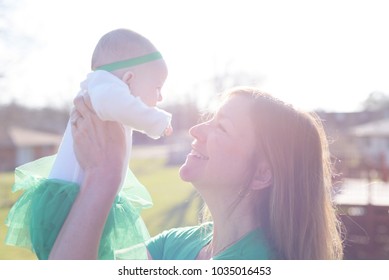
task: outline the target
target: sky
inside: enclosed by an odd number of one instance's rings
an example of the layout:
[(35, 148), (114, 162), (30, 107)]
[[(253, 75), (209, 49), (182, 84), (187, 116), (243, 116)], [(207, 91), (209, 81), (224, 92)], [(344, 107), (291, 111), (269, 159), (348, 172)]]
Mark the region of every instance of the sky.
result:
[(138, 32), (149, 38), (161, 52), (168, 64), (169, 74), (163, 90), (164, 100), (162, 104), (198, 99), (201, 106), (205, 106), (216, 92), (211, 81), (216, 76), (229, 74), (238, 84), (255, 86), (299, 107), (309, 110), (344, 111), (355, 111), (361, 109), (361, 105), (370, 93), (377, 91), (389, 93), (389, 6), (385, 1), (371, 0), (361, 1), (329, 0), (325, 1), (281, 0), (264, 1), (256, 0), (138, 0), (112, 0), (108, 1), (88, 0), (53, 1), (49, 0), (2, 0), (9, 8), (2, 12), (5, 19), (0, 22), (6, 33), (0, 33), (0, 71), (5, 69), (5, 76), (0, 81), (0, 103), (8, 103), (12, 100), (27, 106), (69, 106), (78, 91), (79, 84), (90, 70), (90, 59), (95, 45), (100, 37), (108, 31), (118, 28), (128, 28)]

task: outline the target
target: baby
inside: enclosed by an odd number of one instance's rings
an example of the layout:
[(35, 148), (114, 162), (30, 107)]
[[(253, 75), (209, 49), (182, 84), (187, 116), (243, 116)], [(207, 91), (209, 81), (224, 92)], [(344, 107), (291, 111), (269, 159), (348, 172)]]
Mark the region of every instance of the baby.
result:
[[(142, 132), (154, 139), (172, 134), (171, 114), (156, 107), (157, 103), (162, 100), (161, 89), (167, 77), (167, 67), (160, 53), (150, 41), (138, 33), (125, 29), (117, 29), (106, 34), (99, 40), (92, 57), (92, 72), (88, 74), (86, 80), (82, 82), (80, 94), (87, 92), (90, 96), (93, 108), (98, 116), (103, 120), (120, 122), (126, 130), (127, 151), (126, 156), (127, 164), (130, 159), (133, 129)], [(75, 157), (70, 120), (54, 162), (44, 158), (17, 168), (14, 190), (24, 189), (23, 193), (11, 209), (6, 222), (9, 228), (6, 239), (7, 244), (30, 248), (34, 251), (39, 259), (47, 259), (58, 234), (78, 193), (84, 175)], [(139, 182), (126, 164), (123, 171), (122, 186), (113, 204), (102, 235), (98, 257), (100, 259), (114, 259), (116, 251), (130, 248), (134, 259), (147, 259), (144, 241), (149, 238), (149, 234), (140, 216), (140, 210), (152, 206), (151, 196)]]
[[(131, 30), (119, 29), (108, 33), (101, 38), (96, 47), (92, 57), (92, 68), (95, 72), (90, 73), (85, 81), (81, 83), (81, 92), (89, 92), (93, 107), (99, 117), (103, 120), (120, 122), (125, 126), (127, 134), (127, 160), (129, 162), (132, 144), (132, 134), (133, 130), (141, 131), (154, 139), (164, 136), (168, 136), (171, 132), (171, 114), (155, 107), (157, 103), (162, 100), (161, 89), (167, 77), (167, 67), (161, 55), (149, 40)], [(66, 131), (49, 178), (61, 179), (81, 183), (83, 178), (83, 173), (76, 160), (73, 148), (70, 123), (69, 122)]]

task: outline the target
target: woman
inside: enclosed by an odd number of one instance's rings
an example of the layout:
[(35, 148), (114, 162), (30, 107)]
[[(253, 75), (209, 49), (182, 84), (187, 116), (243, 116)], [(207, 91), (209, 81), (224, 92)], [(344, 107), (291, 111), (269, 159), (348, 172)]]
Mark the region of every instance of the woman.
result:
[[(254, 88), (234, 88), (225, 94), (223, 102), (212, 119), (191, 128), (190, 133), (193, 137), (192, 150), (180, 170), (180, 176), (185, 181), (191, 182), (201, 195), (208, 207), (213, 222), (193, 227), (174, 229), (161, 233), (147, 243), (149, 258), (157, 259), (342, 259), (342, 247), (339, 226), (331, 199), (331, 173), (328, 149), (325, 134), (320, 122), (313, 115), (299, 111), (277, 99)], [(77, 110), (72, 114), (76, 153), (86, 175), (85, 181), (51, 253), (51, 258), (90, 259), (96, 258), (99, 241), (105, 221), (119, 185), (124, 157), (124, 146), (124, 130), (116, 123), (100, 122), (90, 108), (88, 97), (75, 100)], [(75, 224), (88, 222), (82, 231)], [(93, 195), (95, 199), (84, 199)], [(89, 137), (89, 144), (84, 138)]]

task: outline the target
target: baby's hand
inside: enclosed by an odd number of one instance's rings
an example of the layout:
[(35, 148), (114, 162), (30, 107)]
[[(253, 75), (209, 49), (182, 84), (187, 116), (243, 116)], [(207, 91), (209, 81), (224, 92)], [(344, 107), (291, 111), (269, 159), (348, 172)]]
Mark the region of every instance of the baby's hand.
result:
[(173, 132), (173, 129), (171, 125), (169, 125), (165, 130), (163, 134), (163, 136), (168, 137), (166, 136), (170, 136)]

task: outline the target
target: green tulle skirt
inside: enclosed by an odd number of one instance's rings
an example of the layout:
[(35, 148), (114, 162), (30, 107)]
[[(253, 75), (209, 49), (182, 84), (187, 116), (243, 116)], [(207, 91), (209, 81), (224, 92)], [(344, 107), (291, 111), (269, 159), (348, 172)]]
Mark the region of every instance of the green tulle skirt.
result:
[[(47, 259), (58, 234), (79, 191), (78, 184), (55, 179), (47, 179), (54, 157), (46, 157), (19, 167), (15, 171), (15, 183), (12, 191), (24, 191), (11, 209), (6, 220), (6, 224), (8, 228), (5, 244), (27, 248), (33, 251), (39, 259)], [(134, 259), (146, 259), (147, 255), (145, 245), (145, 241), (150, 238), (148, 231), (140, 215), (141, 209), (152, 207), (152, 201), (150, 195), (144, 187), (129, 170), (124, 182), (122, 189), (117, 196), (113, 204), (103, 232), (100, 244), (98, 259), (115, 259), (119, 258)]]

